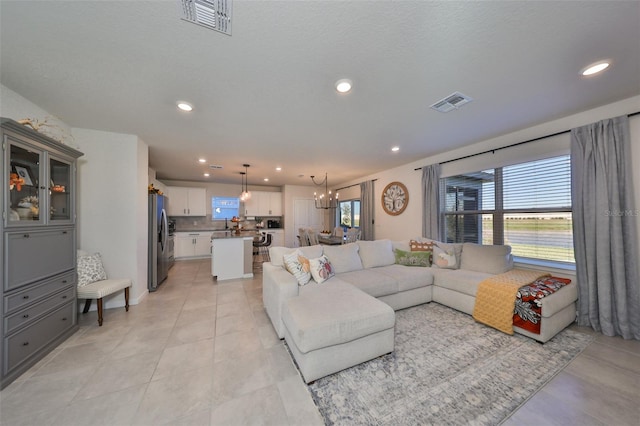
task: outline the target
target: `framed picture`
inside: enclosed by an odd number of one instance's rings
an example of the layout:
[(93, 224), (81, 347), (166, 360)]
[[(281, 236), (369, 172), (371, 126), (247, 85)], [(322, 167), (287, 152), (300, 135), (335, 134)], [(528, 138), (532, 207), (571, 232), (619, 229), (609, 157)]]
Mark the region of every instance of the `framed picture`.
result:
[(30, 173), (28, 167), (24, 166), (14, 165), (15, 172), (17, 173), (20, 178), (24, 179), (24, 184), (29, 186), (33, 186), (33, 184)]

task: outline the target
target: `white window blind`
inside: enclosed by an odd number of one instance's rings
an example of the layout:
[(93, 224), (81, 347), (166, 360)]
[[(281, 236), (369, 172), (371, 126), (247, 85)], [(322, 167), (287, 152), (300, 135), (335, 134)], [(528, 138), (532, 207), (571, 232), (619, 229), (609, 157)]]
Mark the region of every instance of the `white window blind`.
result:
[(441, 179), (442, 221), (445, 240), (449, 242), (471, 242), (485, 244), (510, 244), (514, 256), (560, 262), (575, 262), (573, 248), (571, 206), (570, 156), (564, 155), (556, 157), (454, 176)]

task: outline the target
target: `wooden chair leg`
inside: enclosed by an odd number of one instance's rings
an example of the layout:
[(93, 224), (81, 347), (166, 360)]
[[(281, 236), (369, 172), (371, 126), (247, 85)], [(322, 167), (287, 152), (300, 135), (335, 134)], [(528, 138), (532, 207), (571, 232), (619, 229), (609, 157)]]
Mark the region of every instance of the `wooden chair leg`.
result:
[(92, 299), (86, 299), (85, 304), (83, 311), (83, 313), (87, 313), (89, 310), (91, 305)]
[(101, 298), (97, 299), (98, 321), (100, 327), (101, 325), (102, 327), (103, 319), (103, 305), (102, 298)]
[(130, 288), (128, 287), (127, 287), (124, 289), (125, 293), (125, 308), (128, 313), (129, 307), (129, 292)]

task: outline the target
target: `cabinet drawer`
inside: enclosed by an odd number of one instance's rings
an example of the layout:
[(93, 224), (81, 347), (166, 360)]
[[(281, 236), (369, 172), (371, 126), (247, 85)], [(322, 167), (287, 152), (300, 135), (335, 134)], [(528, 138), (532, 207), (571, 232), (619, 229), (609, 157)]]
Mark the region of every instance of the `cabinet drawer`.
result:
[(5, 265), (12, 265), (5, 271), (5, 291), (60, 273), (73, 269), (75, 265), (75, 237), (73, 228), (44, 231), (28, 231), (7, 233), (5, 237)]
[(76, 281), (76, 275), (74, 271), (66, 274), (61, 275), (37, 285), (29, 286), (26, 289), (14, 292), (10, 295), (5, 295), (4, 300), (4, 311), (5, 315), (16, 311), (28, 305), (48, 297), (66, 287), (75, 287)]
[(76, 305), (74, 300), (38, 320), (28, 327), (10, 337), (5, 337), (5, 357), (3, 364), (3, 372), (5, 375), (22, 363), (28, 361), (28, 358), (54, 340), (75, 325), (76, 319), (75, 311)]
[(43, 314), (56, 308), (74, 299), (75, 291), (75, 287), (69, 287), (67, 289), (25, 309), (8, 316), (4, 320), (4, 331), (6, 335), (33, 321)]

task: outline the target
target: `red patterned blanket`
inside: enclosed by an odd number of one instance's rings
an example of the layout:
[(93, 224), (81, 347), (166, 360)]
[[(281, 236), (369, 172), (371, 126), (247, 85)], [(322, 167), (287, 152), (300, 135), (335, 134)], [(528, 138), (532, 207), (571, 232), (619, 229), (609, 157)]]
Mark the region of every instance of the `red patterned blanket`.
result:
[(546, 276), (538, 279), (528, 285), (522, 287), (518, 290), (513, 318), (513, 325), (521, 328), (536, 334), (540, 334), (541, 306), (541, 299), (555, 292), (566, 285), (571, 283), (570, 279)]

